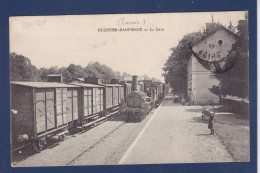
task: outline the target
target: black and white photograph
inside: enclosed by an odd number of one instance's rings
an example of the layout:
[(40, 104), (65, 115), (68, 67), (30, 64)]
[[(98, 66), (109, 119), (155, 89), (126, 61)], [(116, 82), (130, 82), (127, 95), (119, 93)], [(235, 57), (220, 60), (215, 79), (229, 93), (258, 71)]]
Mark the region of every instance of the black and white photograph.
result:
[(147, 13), (125, 14), (63, 15), (29, 16), (9, 16), (9, 37), (10, 53), (9, 57), (10, 81), (10, 143), (11, 167), (87, 166), (96, 165), (125, 165), (158, 164), (250, 162), (250, 147), (249, 48), (248, 11), (226, 11), (212, 12)]

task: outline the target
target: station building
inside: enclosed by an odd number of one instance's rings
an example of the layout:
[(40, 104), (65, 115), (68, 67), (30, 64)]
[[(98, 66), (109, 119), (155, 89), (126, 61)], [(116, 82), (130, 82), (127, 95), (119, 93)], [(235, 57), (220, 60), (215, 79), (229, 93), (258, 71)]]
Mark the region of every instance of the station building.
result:
[[(219, 82), (214, 73), (207, 69), (203, 67), (196, 57), (192, 54), (188, 63), (187, 68), (187, 78), (188, 88), (187, 86), (188, 91), (187, 92), (190, 99), (191, 104), (199, 105), (214, 104), (219, 104), (219, 97), (208, 90), (214, 85), (218, 86)], [(219, 60), (224, 57), (227, 57), (236, 39), (236, 34), (223, 26), (221, 26), (213, 32), (207, 35), (192, 46), (192, 50), (197, 53), (205, 60), (210, 62)], [(217, 25), (214, 23), (206, 23), (206, 31), (213, 29)]]

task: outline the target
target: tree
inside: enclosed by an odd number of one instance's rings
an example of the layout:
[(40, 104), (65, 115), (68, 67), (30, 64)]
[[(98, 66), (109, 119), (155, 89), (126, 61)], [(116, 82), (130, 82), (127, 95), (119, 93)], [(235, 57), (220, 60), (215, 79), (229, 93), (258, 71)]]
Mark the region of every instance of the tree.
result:
[(48, 71), (48, 69), (46, 68), (40, 68), (38, 71), (39, 82), (40, 81), (45, 81), (43, 82), (47, 81)]
[(192, 53), (190, 49), (190, 45), (196, 42), (204, 36), (205, 36), (203, 33), (199, 32), (196, 32), (185, 35), (176, 47), (170, 49), (172, 52), (170, 56), (164, 65), (163, 69), (164, 73), (163, 75), (165, 79), (165, 83), (170, 83), (171, 86), (175, 92), (182, 93), (186, 93), (187, 91), (187, 65)]
[(111, 81), (111, 79), (118, 77), (118, 74), (120, 79), (120, 73), (118, 73), (114, 72), (111, 68), (103, 64), (98, 63), (100, 62), (96, 62), (92, 63), (92, 62), (88, 64), (87, 67), (84, 68), (84, 71), (88, 78), (89, 77), (101, 78), (107, 81)]
[(36, 81), (37, 79), (37, 68), (33, 65), (32, 65), (30, 60), (28, 59), (30, 58), (25, 57), (22, 55), (18, 55), (15, 53), (11, 53), (10, 56), (10, 80), (13, 81)]
[[(48, 75), (51, 74), (62, 74), (64, 82), (67, 82), (75, 78), (81, 78), (88, 77), (97, 78), (101, 78), (105, 80), (110, 82), (112, 78), (113, 79), (118, 79), (122, 80), (127, 76), (133, 76), (125, 72), (121, 74), (119, 71), (113, 71), (113, 69), (104, 64), (100, 64), (99, 62), (91, 62), (84, 68), (79, 65), (71, 64), (67, 67), (63, 67), (59, 68), (55, 66), (48, 68), (43, 68), (37, 69), (36, 66), (32, 65), (30, 59), (21, 55), (17, 55), (16, 53), (11, 53), (10, 56), (10, 79), (13, 81), (41, 81), (46, 82), (48, 79)], [(151, 79), (158, 81), (157, 79), (153, 78)], [(145, 77), (149, 78), (148, 76)]]
[(53, 66), (48, 69), (48, 74), (57, 74), (58, 72), (58, 67), (57, 66)]
[(209, 90), (213, 93), (217, 95), (229, 95), (241, 97), (249, 97), (249, 47), (248, 22), (247, 13), (245, 13), (245, 19), (238, 22), (238, 27), (237, 25), (238, 34), (237, 32), (238, 37), (230, 52), (235, 52), (236, 60), (236, 62), (232, 69), (224, 73), (218, 74), (217, 77), (220, 81), (220, 86), (214, 86)]
[(71, 64), (65, 69), (68, 70), (64, 72), (69, 73), (71, 78), (84, 78), (85, 76), (84, 69), (79, 65)]
[(64, 82), (67, 82), (73, 79), (73, 77), (69, 71), (68, 71), (66, 67), (61, 67), (58, 71), (59, 74), (62, 74)]
[(100, 65), (98, 62), (92, 63), (91, 61), (84, 69), (84, 71), (86, 75), (86, 77), (101, 78), (102, 78), (102, 74), (99, 73), (98, 69)]

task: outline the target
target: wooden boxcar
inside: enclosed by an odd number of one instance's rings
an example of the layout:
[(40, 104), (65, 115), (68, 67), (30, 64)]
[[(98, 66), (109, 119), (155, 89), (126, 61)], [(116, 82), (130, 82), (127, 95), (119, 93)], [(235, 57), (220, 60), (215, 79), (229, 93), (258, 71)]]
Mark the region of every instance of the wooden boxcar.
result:
[(102, 116), (102, 114), (104, 110), (104, 87), (99, 85), (90, 84), (82, 83), (76, 83), (72, 85), (75, 85), (81, 88), (78, 89), (78, 102), (79, 116), (79, 120), (81, 124), (82, 125), (86, 124)]
[(74, 86), (61, 83), (47, 82), (11, 82), (11, 121), (12, 143), (12, 147), (16, 148), (29, 142), (33, 142), (34, 146), (38, 149), (41, 148), (46, 137), (52, 135), (59, 133), (67, 129), (68, 125), (67, 102), (67, 88), (77, 88)]
[(114, 109), (113, 108), (118, 106), (122, 99), (124, 100), (124, 87), (123, 85), (115, 84), (103, 84), (100, 86), (104, 86), (105, 88), (105, 99), (106, 101), (105, 108), (107, 112), (110, 112), (110, 109)]
[(132, 89), (132, 84), (128, 83), (125, 83), (124, 86), (124, 96), (125, 98), (131, 93)]
[(118, 107), (120, 102), (121, 102), (121, 98), (124, 99), (123, 87), (124, 87), (123, 85), (119, 85), (117, 80), (112, 81), (116, 84), (105, 84), (103, 79), (97, 78), (84, 78), (84, 82), (87, 83), (104, 87), (104, 99), (105, 103), (104, 105), (104, 109), (106, 113), (109, 113), (114, 110), (115, 107)]

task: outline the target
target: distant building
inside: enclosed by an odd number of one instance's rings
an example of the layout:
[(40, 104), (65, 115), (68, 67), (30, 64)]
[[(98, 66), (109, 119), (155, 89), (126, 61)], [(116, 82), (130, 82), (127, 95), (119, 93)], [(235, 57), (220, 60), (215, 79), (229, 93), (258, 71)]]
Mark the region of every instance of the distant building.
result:
[(56, 82), (63, 83), (63, 79), (62, 74), (51, 74), (47, 75), (47, 81), (50, 82)]
[[(209, 90), (214, 85), (219, 85), (218, 79), (216, 79), (215, 74), (203, 67), (199, 62), (196, 57), (192, 54), (187, 66), (187, 70), (188, 74), (187, 73), (188, 90), (187, 92), (189, 97), (192, 104), (212, 104), (210, 103), (219, 104), (219, 97), (216, 95), (211, 93)], [(223, 26), (222, 26), (212, 32), (202, 39), (195, 44), (192, 48), (192, 50), (202, 56), (203, 59), (209, 61), (216, 61), (222, 58), (227, 56), (232, 47), (235, 42), (236, 34), (229, 30)], [(206, 31), (209, 31), (217, 25), (214, 23), (206, 23)]]

